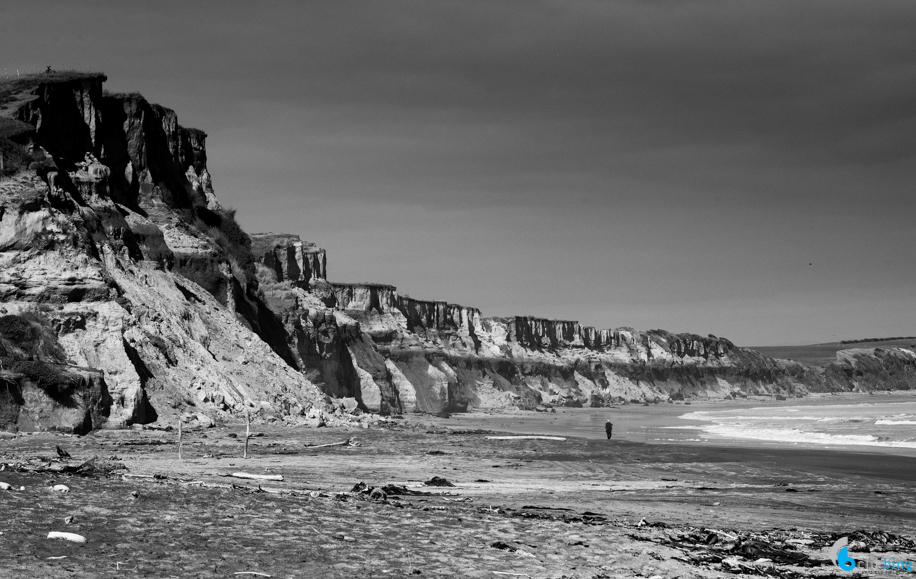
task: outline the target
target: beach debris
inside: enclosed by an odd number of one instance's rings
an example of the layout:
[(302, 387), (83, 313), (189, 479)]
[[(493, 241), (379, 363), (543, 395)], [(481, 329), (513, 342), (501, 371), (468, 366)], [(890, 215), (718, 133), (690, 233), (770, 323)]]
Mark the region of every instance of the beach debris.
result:
[(491, 440), (542, 440), (565, 441), (566, 437), (534, 435), (520, 435), (516, 436), (487, 436), (486, 439)]
[(446, 455), (449, 454), (445, 452), (440, 450), (433, 450), (428, 452), (427, 451), (427, 455)]
[(72, 542), (79, 543), (86, 543), (86, 538), (83, 536), (78, 534), (66, 532), (57, 532), (53, 531), (48, 533), (47, 538), (50, 539), (60, 539)]
[(68, 459), (72, 458), (70, 454), (59, 446), (56, 446), (56, 451), (60, 459)]
[(62, 484), (58, 484), (51, 487), (51, 490), (55, 492), (68, 493), (70, 492), (70, 488), (67, 486)]
[(10, 470), (26, 473), (44, 473), (76, 475), (85, 477), (98, 476), (108, 476), (128, 470), (121, 462), (114, 462), (100, 458), (96, 456), (80, 464), (53, 463), (38, 457), (29, 460), (24, 463), (16, 463), (7, 465)]
[[(708, 569), (783, 579), (804, 579), (811, 574), (780, 566), (805, 567), (816, 567), (828, 564), (828, 562), (799, 551), (801, 546), (810, 552), (828, 548), (839, 538), (848, 536), (850, 549), (856, 552), (885, 551), (907, 551), (916, 548), (916, 541), (881, 531), (857, 531), (853, 533), (820, 534), (796, 530), (774, 530), (754, 532), (669, 525), (663, 522), (649, 522), (643, 519), (634, 525), (643, 535), (627, 534), (630, 539), (652, 542), (679, 550), (682, 554), (673, 559)], [(840, 577), (837, 575), (818, 575), (822, 577)]]
[(517, 551), (517, 549), (511, 546), (504, 542), (500, 541), (496, 541), (491, 544), (490, 547), (497, 549), (513, 552)]
[(837, 533), (811, 536), (811, 547), (817, 549), (831, 547), (840, 537), (848, 537), (850, 551), (863, 552), (912, 551), (916, 550), (916, 540), (911, 539), (883, 531), (871, 531), (860, 530), (850, 533)]
[(242, 472), (237, 472), (222, 476), (227, 476), (236, 478), (247, 479), (262, 480), (279, 481), (283, 481), (284, 479), (283, 475), (259, 474), (254, 474)]
[(433, 476), (429, 481), (425, 481), (424, 485), (428, 486), (443, 487), (454, 487), (455, 485), (443, 477)]
[(11, 490), (13, 487), (9, 484), (4, 482), (0, 482), (0, 490)]
[(66, 524), (70, 524), (74, 521), (74, 517), (72, 516), (68, 516), (64, 519), (64, 523)]
[(354, 438), (349, 438), (345, 440), (340, 442), (316, 445), (308, 444), (304, 446), (309, 449), (325, 448), (329, 447), (344, 446), (353, 446), (351, 447), (361, 446)]

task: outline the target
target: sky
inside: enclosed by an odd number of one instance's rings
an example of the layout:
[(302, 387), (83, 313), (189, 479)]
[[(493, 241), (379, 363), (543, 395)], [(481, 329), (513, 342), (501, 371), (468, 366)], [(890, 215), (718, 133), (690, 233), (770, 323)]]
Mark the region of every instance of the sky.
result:
[(177, 111), (181, 124), (207, 131), (209, 167), (220, 202), (236, 208), (245, 230), (294, 233), (327, 249), (329, 280), (387, 282), (413, 298), (442, 300), (480, 308), (484, 315), (530, 315), (610, 328), (623, 326), (725, 336), (740, 345), (792, 345), (871, 337), (916, 335), (916, 226), (916, 1), (492, 0), (362, 0), (171, 2), (11, 0), (0, 4), (1, 73), (69, 68), (105, 71), (111, 91), (134, 91)]

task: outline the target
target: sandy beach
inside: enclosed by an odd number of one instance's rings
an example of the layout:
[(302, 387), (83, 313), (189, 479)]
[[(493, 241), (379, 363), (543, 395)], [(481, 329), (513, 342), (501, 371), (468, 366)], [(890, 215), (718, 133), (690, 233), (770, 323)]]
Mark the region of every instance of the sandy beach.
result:
[[(142, 576), (225, 577), (245, 571), (277, 577), (525, 576), (534, 577), (719, 577), (738, 572), (786, 577), (831, 576), (838, 570), (828, 561), (822, 538), (862, 530), (916, 537), (916, 458), (868, 452), (701, 444), (647, 444), (633, 440), (567, 437), (563, 440), (491, 438), (504, 426), (525, 420), (523, 416), (491, 417), (492, 431), (470, 427), (477, 417), (436, 418), (410, 417), (380, 429), (255, 427), (248, 460), (242, 458), (243, 425), (184, 432), (182, 461), (177, 458), (176, 433), (156, 430), (103, 431), (84, 437), (40, 433), (3, 438), (0, 480), (23, 490), (0, 491), (5, 517), (0, 525), (1, 571), (9, 577), (63, 577)], [(767, 562), (760, 554), (724, 560), (698, 558), (694, 547), (672, 546), (673, 539), (710, 530), (729, 538), (755, 536), (804, 554), (814, 567)], [(75, 465), (94, 457), (101, 469), (86, 476), (52, 472), (63, 464)], [(84, 545), (46, 539), (49, 531), (74, 532), (87, 537)], [(252, 481), (226, 476), (238, 472), (282, 476), (282, 481)], [(356, 484), (389, 489), (386, 497), (353, 490)], [(69, 461), (55, 461), (57, 444), (73, 455)], [(426, 486), (436, 476), (455, 486)], [(67, 493), (49, 491), (56, 483), (69, 486)], [(892, 552), (893, 556), (913, 559), (913, 553)], [(347, 440), (346, 446), (318, 446)]]

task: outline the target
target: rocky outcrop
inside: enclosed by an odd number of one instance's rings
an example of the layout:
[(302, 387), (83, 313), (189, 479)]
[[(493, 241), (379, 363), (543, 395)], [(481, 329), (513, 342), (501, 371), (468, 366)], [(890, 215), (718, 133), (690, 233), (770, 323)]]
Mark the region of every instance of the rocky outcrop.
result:
[(265, 233), (251, 235), (253, 257), (258, 260), (266, 267), (274, 271), (275, 281), (287, 281), (304, 289), (310, 289), (310, 282), (318, 280), (326, 280), (327, 275), (325, 250), (318, 247), (313, 243), (301, 241), (297, 235)]
[(11, 372), (0, 372), (0, 430), (26, 432), (48, 430), (77, 434), (87, 434), (98, 426), (106, 424), (111, 403), (102, 373), (90, 369), (64, 366), (58, 369), (60, 383), (53, 385), (53, 390), (41, 384), (41, 379)]
[(366, 283), (332, 283), (333, 299), (328, 305), (347, 311), (351, 311), (384, 314), (388, 313), (399, 312), (399, 305), (395, 287), (390, 285)]

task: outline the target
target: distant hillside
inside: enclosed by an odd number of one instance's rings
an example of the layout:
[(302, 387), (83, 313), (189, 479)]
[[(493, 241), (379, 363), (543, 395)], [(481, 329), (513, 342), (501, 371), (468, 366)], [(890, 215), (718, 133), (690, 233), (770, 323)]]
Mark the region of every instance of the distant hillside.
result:
[(898, 347), (912, 349), (916, 349), (916, 338), (889, 338), (887, 339), (875, 339), (859, 341), (846, 341), (830, 343), (798, 346), (765, 346), (752, 348), (767, 357), (792, 360), (806, 364), (818, 366), (825, 366), (836, 361), (836, 352), (855, 348), (862, 349)]

